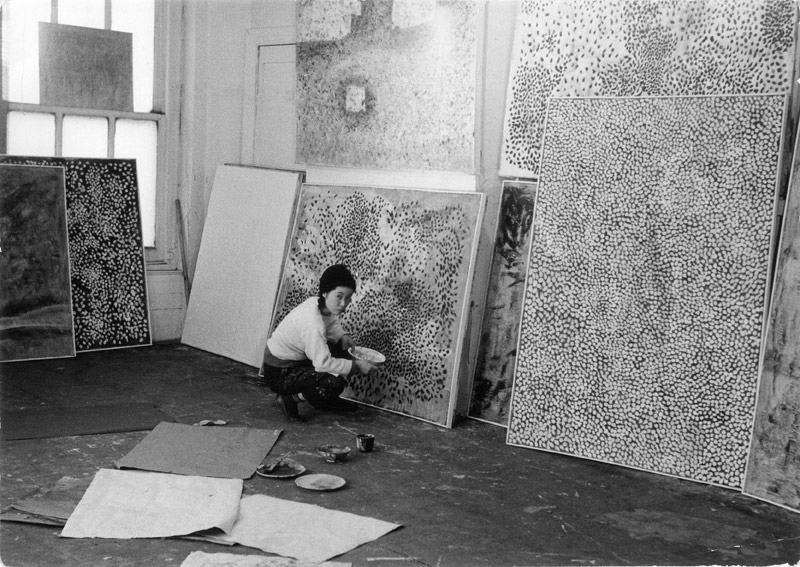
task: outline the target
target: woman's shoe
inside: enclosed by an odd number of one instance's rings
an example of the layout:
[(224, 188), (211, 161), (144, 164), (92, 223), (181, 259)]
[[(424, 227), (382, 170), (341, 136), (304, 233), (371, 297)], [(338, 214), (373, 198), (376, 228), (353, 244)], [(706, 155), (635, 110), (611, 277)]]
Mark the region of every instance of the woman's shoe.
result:
[(276, 403), (286, 418), (291, 421), (305, 421), (305, 419), (299, 414), (297, 402), (293, 399), (291, 395), (284, 395), (278, 394), (275, 399)]

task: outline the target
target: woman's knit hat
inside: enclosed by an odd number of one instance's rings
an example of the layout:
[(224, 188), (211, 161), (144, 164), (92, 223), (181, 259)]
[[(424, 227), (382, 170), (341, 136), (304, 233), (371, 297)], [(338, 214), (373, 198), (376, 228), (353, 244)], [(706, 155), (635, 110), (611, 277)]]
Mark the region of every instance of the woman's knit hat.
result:
[(355, 279), (346, 266), (342, 264), (337, 264), (329, 267), (324, 271), (320, 279), (319, 286), (320, 295), (329, 292), (337, 287), (341, 286), (350, 288), (356, 291), (356, 284)]

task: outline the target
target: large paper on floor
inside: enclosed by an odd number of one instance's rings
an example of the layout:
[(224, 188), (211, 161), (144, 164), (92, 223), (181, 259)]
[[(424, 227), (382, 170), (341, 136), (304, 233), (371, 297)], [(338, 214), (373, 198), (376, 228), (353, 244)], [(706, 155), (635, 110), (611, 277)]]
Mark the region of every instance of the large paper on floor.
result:
[(249, 478), (277, 441), (282, 430), (264, 430), (248, 428), (206, 427), (162, 422), (146, 437), (127, 454), (115, 463), (118, 468), (138, 469), (161, 472), (223, 478)]
[(88, 478), (74, 478), (66, 476), (60, 479), (52, 486), (41, 488), (28, 496), (3, 509), (0, 513), (0, 520), (49, 525), (63, 526), (82, 498), (92, 480)]
[(184, 560), (180, 567), (350, 567), (352, 563), (336, 562), (326, 562), (322, 563), (299, 561), (290, 558), (270, 556), (222, 553), (207, 553), (200, 551), (194, 551)]
[(269, 331), (269, 324), (276, 296), (301, 173), (253, 168), (220, 166), (216, 171), (181, 341), (185, 344), (260, 368)]
[(197, 531), (217, 528), (229, 534), (237, 517), (243, 482), (239, 479), (217, 479), (156, 473), (102, 469), (97, 474), (63, 529), (61, 536), (73, 538), (153, 538), (186, 535)]
[(236, 543), (308, 562), (321, 562), (337, 556), (397, 529), (401, 525), (349, 513), (331, 510), (314, 505), (283, 500), (259, 494), (242, 497), (240, 505), (239, 516), (229, 535), (221, 537)]

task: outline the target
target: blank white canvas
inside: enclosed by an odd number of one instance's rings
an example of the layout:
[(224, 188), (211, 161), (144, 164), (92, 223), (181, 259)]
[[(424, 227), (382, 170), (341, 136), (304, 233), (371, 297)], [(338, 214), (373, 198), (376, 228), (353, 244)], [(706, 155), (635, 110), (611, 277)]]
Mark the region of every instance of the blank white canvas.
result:
[(268, 336), (271, 316), (281, 273), (287, 239), (291, 225), (295, 200), (301, 174), (294, 172), (222, 165), (216, 171), (182, 335), (182, 343), (259, 368)]

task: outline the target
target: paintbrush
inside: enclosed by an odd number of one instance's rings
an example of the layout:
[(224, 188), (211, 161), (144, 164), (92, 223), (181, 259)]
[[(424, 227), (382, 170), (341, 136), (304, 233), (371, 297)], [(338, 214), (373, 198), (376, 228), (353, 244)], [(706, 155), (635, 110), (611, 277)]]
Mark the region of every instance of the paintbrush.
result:
[(280, 465), (284, 460), (292, 451), (288, 451), (276, 460), (272, 460), (268, 462), (261, 465), (261, 470), (268, 473), (273, 471), (276, 467)]

